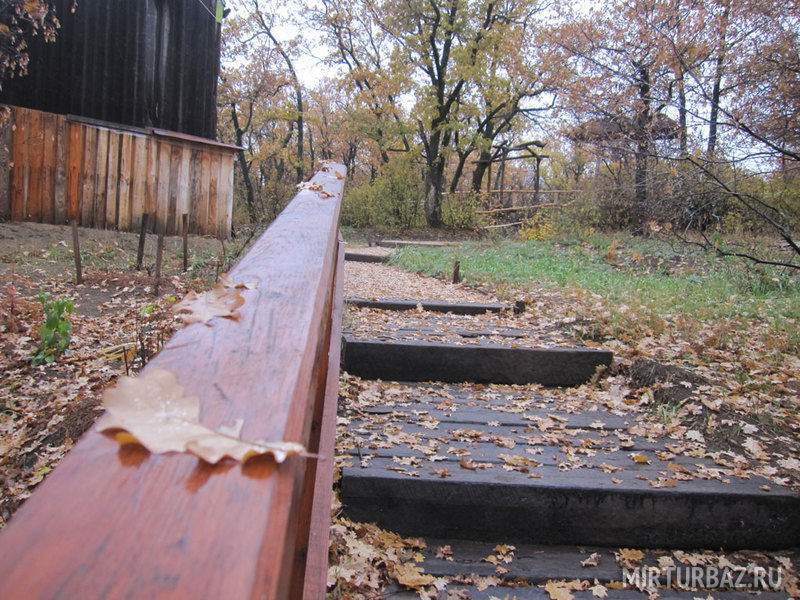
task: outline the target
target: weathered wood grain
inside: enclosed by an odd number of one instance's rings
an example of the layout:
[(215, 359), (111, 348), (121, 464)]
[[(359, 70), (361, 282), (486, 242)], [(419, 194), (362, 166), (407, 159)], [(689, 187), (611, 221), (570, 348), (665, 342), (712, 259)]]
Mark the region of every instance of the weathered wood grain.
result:
[(219, 153), (210, 155), (209, 174), (210, 178), (209, 183), (209, 197), (207, 221), (206, 227), (213, 228), (217, 220), (219, 205), (219, 181), (221, 161)]
[(198, 218), (199, 227), (204, 231), (208, 228), (208, 224), (209, 204), (211, 195), (210, 191), (211, 173), (211, 155), (208, 153), (204, 153), (201, 162), (201, 185), (202, 195), (199, 199)]
[[(115, 441), (91, 429), (0, 533), (0, 598), (99, 598), (146, 597), (251, 599), (291, 597), (302, 579), (293, 581), (297, 535), (311, 516), (299, 512), (311, 461), (294, 456), (279, 466), (270, 459), (254, 459), (242, 467), (228, 463), (211, 467), (186, 454), (151, 455), (137, 447), (120, 448)], [(314, 447), (312, 415), (321, 413), (315, 384), (328, 379), (331, 292), (336, 266), (337, 233), (342, 183), (332, 172), (322, 172), (313, 179), (335, 196), (326, 199), (311, 190), (302, 190), (230, 274), (237, 281), (258, 281), (258, 289), (242, 291), (245, 300), (239, 321), (216, 319), (209, 327), (199, 324), (180, 330), (146, 369), (172, 370), (187, 393), (200, 397), (202, 421), (212, 428), (244, 419), (243, 438), (299, 441)]]
[(97, 180), (96, 171), (99, 147), (98, 142), (98, 137), (99, 131), (95, 128), (85, 128), (84, 139), (81, 194), (80, 209), (80, 224), (84, 227), (94, 227), (95, 206), (98, 202), (96, 191), (97, 191)]
[(60, 115), (56, 115), (56, 154), (55, 177), (54, 202), (54, 224), (64, 224), (66, 220), (67, 173), (67, 159), (69, 140), (68, 127), (66, 119)]
[(9, 116), (8, 120), (4, 123), (0, 123), (0, 220), (8, 220), (11, 216), (11, 172), (12, 166), (11, 161), (13, 138), (13, 117)]
[(44, 223), (55, 223), (55, 184), (57, 152), (57, 116), (51, 113), (43, 113), (43, 136), (44, 136), (42, 152), (43, 152), (42, 187), (42, 208), (41, 221)]
[(165, 225), (167, 231), (179, 231), (179, 226), (180, 218), (178, 214), (178, 200), (180, 193), (180, 181), (181, 161), (183, 152), (183, 148), (176, 144), (171, 146), (169, 161), (169, 176), (168, 201)]
[(25, 214), (28, 221), (41, 222), (42, 206), (43, 155), (44, 138), (42, 112), (37, 111), (30, 111), (28, 126), (28, 157), (29, 173), (27, 203)]
[(160, 233), (165, 232), (167, 223), (171, 172), (170, 169), (171, 145), (163, 140), (157, 140), (158, 152), (158, 169), (157, 184), (156, 207), (156, 222), (154, 225), (155, 232)]
[(5, 129), (0, 128), (0, 218), (62, 224), (72, 215), (84, 226), (113, 228), (137, 232), (143, 212), (153, 215), (152, 228), (162, 222), (164, 234), (170, 235), (181, 234), (181, 214), (189, 214), (190, 231), (224, 238), (230, 235), (233, 205), (233, 147), (200, 138), (153, 130), (122, 130), (109, 123), (85, 120), (12, 106), (11, 117)]
[(127, 132), (120, 134), (120, 151), (119, 174), (118, 188), (119, 192), (119, 210), (117, 226), (120, 230), (126, 231), (131, 228), (132, 216), (131, 199), (133, 172), (133, 136)]
[(75, 123), (68, 123), (69, 137), (67, 156), (67, 173), (68, 179), (67, 186), (66, 209), (66, 218), (69, 220), (78, 219), (80, 215), (81, 187), (82, 180), (84, 128), (80, 125)]
[(95, 197), (93, 207), (93, 227), (100, 228), (104, 228), (106, 221), (106, 206), (108, 195), (107, 183), (108, 165), (108, 153), (109, 141), (111, 133), (108, 129), (98, 129), (97, 148), (97, 152), (95, 166)]
[(189, 195), (191, 190), (189, 179), (189, 172), (191, 164), (191, 149), (187, 146), (182, 146), (180, 156), (178, 168), (177, 179), (178, 192), (176, 206), (176, 226), (177, 232), (183, 234), (183, 224), (182, 215), (189, 213)]
[(25, 220), (25, 195), (27, 191), (27, 180), (26, 176), (27, 164), (27, 119), (28, 111), (20, 109), (13, 112), (13, 134), (11, 156), (11, 190), (10, 207), (11, 219), (15, 221)]
[(109, 135), (108, 152), (108, 164), (106, 174), (106, 191), (105, 220), (104, 227), (107, 229), (116, 229), (118, 225), (119, 211), (119, 177), (120, 155), (120, 133), (112, 130)]
[(196, 148), (192, 150), (190, 160), (189, 185), (189, 231), (193, 233), (202, 233), (199, 227), (199, 213), (202, 196), (202, 175), (200, 170), (202, 163), (201, 152)]
[(148, 220), (148, 231), (155, 232), (157, 216), (158, 176), (158, 142), (151, 138), (148, 141), (147, 173), (148, 173), (146, 188), (145, 207), (145, 212), (150, 216)]
[(133, 182), (131, 194), (131, 229), (135, 230), (140, 229), (142, 215), (145, 211), (147, 178), (148, 160), (148, 139), (143, 136), (134, 136), (133, 163)]

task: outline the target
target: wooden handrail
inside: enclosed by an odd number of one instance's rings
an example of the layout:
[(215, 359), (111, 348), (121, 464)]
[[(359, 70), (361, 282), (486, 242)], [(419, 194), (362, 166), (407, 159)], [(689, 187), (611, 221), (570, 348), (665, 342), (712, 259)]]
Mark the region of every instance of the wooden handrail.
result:
[(152, 455), (139, 446), (120, 446), (114, 439), (92, 428), (17, 513), (0, 536), (0, 598), (226, 598), (318, 598), (324, 595), (333, 462), (333, 444), (339, 363), (343, 248), (337, 232), (345, 168), (329, 162), (302, 190), (230, 273), (235, 282), (259, 282), (256, 290), (241, 290), (245, 300), (239, 320), (214, 319), (211, 328), (198, 323), (180, 330), (146, 368), (172, 371), (188, 394), (200, 397), (202, 423), (214, 428), (244, 419), (242, 438), (295, 441), (324, 456), (320, 460), (292, 456), (279, 466), (269, 456), (252, 459), (243, 466), (231, 462), (209, 465), (188, 454)]

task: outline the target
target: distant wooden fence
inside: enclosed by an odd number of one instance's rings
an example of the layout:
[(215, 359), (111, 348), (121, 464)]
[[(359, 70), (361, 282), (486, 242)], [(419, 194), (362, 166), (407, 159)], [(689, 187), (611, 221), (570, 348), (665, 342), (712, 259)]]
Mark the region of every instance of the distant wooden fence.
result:
[(243, 420), (243, 438), (300, 442), (321, 458), (290, 457), (280, 465), (267, 458), (256, 458), (241, 466), (226, 461), (212, 466), (186, 453), (151, 455), (138, 446), (124, 446), (93, 428), (87, 432), (0, 532), (0, 598), (79, 598), (83, 600), (114, 598), (223, 598), (227, 600), (318, 600), (325, 597), (334, 464), (334, 448), (339, 378), (344, 247), (337, 233), (345, 167), (328, 163), (295, 198), (229, 274), (235, 282), (257, 282), (257, 288), (240, 290), (245, 299), (238, 321), (223, 318), (182, 328), (144, 370), (165, 369), (175, 374), (186, 395), (199, 397), (202, 423), (213, 428)]
[(149, 220), (152, 231), (158, 228), (168, 235), (182, 234), (182, 214), (188, 214), (188, 232), (224, 237), (230, 234), (233, 197), (233, 167), (235, 147), (200, 138), (154, 129), (140, 129), (15, 107), (11, 107), (11, 119), (0, 127), (0, 219), (60, 224), (76, 219), (81, 226), (138, 232), (143, 214), (153, 215)]

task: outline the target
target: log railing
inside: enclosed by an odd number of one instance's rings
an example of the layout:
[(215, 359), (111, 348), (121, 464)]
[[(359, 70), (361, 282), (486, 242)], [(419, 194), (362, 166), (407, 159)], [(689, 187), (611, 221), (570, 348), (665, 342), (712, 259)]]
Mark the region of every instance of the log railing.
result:
[(188, 454), (151, 455), (140, 446), (121, 446), (112, 438), (92, 428), (14, 516), (0, 536), (0, 598), (310, 598), (324, 598), (331, 499), (341, 320), (343, 246), (337, 233), (344, 168), (329, 162), (297, 196), (230, 273), (235, 282), (258, 281), (258, 289), (241, 291), (245, 299), (239, 320), (214, 319), (211, 328), (198, 323), (180, 330), (145, 370), (157, 368), (174, 372), (187, 394), (200, 397), (202, 423), (214, 428), (244, 419), (242, 438), (301, 442), (321, 459), (290, 457), (279, 466), (269, 456), (252, 459), (243, 466), (228, 461), (212, 466)]

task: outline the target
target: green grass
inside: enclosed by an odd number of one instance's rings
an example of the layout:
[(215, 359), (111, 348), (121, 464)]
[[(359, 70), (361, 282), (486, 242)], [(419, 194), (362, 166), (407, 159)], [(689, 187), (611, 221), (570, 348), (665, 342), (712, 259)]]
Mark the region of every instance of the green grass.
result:
[[(455, 260), (461, 261), (461, 272), (471, 282), (524, 289), (536, 287), (583, 291), (600, 295), (615, 308), (638, 306), (657, 316), (682, 315), (703, 321), (731, 318), (757, 319), (763, 316), (778, 320), (775, 325), (797, 330), (796, 324), (780, 322), (800, 317), (800, 276), (782, 270), (755, 265), (735, 259), (723, 259), (683, 247), (676, 248), (655, 239), (595, 235), (583, 240), (533, 242), (469, 243), (457, 248), (429, 250), (406, 248), (399, 250), (393, 257), (394, 264), (408, 270), (436, 276), (449, 276)], [(608, 260), (613, 239), (617, 239), (616, 260)]]

